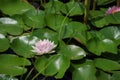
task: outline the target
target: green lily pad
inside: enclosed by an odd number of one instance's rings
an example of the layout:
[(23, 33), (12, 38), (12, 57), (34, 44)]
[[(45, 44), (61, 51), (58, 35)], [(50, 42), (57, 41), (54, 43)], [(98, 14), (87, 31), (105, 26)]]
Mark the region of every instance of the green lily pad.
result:
[(21, 25), (15, 20), (11, 18), (5, 17), (1, 18), (0, 19), (0, 32), (8, 33), (12, 35), (20, 35), (23, 31), (23, 29)]
[(60, 55), (53, 55), (55, 56), (51, 56), (49, 59), (44, 57), (40, 57), (36, 60), (35, 65), (36, 68), (38, 72), (43, 74), (44, 75), (51, 76), (55, 76), (57, 78), (62, 78), (64, 75), (70, 64), (70, 60), (65, 57), (66, 56)]
[(10, 15), (21, 14), (31, 9), (34, 9), (34, 7), (28, 3), (22, 0), (0, 0), (0, 9), (1, 9), (3, 13)]
[(5, 51), (9, 48), (10, 45), (9, 40), (5, 37), (6, 36), (0, 33), (0, 52), (4, 52)]
[(32, 51), (33, 48), (32, 47), (36, 42), (37, 40), (38, 42), (38, 38), (34, 36), (31, 37), (30, 35), (23, 35), (25, 36), (21, 36), (12, 40), (11, 47), (13, 50), (14, 52), (15, 50), (15, 53), (24, 57), (29, 58), (34, 56), (36, 54), (33, 52)]
[(111, 79), (111, 75), (102, 71), (97, 71), (96, 75), (97, 73), (97, 76), (96, 76), (98, 80), (111, 80), (110, 77)]
[(8, 75), (2, 74), (0, 74), (0, 80), (18, 80), (18, 79)]
[(71, 1), (67, 3), (61, 8), (61, 10), (62, 12), (69, 15), (69, 16), (82, 15), (84, 12), (84, 7), (82, 3), (78, 2)]
[(87, 42), (87, 46), (88, 50), (97, 55), (100, 55), (104, 52), (109, 52), (113, 54), (117, 54), (117, 46), (115, 42), (109, 39), (106, 39), (100, 40), (97, 38), (93, 38), (91, 39)]
[(45, 9), (45, 12), (48, 14), (52, 14), (50, 13), (55, 14), (61, 14), (60, 10), (62, 10), (62, 7), (65, 5), (63, 3), (57, 0), (53, 0), (55, 1), (50, 1), (47, 3), (43, 5)]
[(25, 67), (20, 67), (23, 66), (31, 65), (30, 61), (24, 58), (21, 58), (15, 55), (9, 54), (1, 54), (0, 57), (0, 66), (1, 64), (0, 69), (0, 74), (5, 74), (13, 76), (16, 76), (24, 74), (27, 70)]
[(70, 21), (68, 17), (65, 17), (61, 15), (51, 14), (49, 14), (45, 16), (45, 18), (47, 26), (49, 26), (51, 29), (56, 30), (58, 31), (62, 29), (62, 27), (63, 27), (68, 24), (69, 20)]
[(45, 39), (49, 39), (50, 41), (54, 41), (56, 45), (58, 42), (58, 33), (55, 32), (49, 29), (43, 28), (44, 29), (40, 29), (34, 30), (32, 34), (30, 35), (35, 36), (42, 40)]
[(112, 80), (119, 80), (120, 78), (120, 71), (115, 71), (112, 76), (111, 79)]
[(44, 16), (45, 18), (45, 12), (41, 10), (30, 10), (25, 13), (24, 14), (23, 19), (25, 24), (30, 27), (35, 28), (43, 28), (45, 25), (45, 21)]
[(99, 34), (100, 32), (103, 36), (103, 38), (107, 38), (112, 40), (117, 43), (118, 46), (120, 43), (120, 28), (118, 27), (112, 26), (110, 27), (104, 28), (99, 31)]
[(72, 60), (78, 60), (84, 58), (86, 56), (86, 52), (80, 47), (75, 45), (64, 45), (66, 46), (61, 46), (61, 48), (59, 52), (59, 53), (71, 59)]
[[(96, 58), (94, 61), (96, 67), (101, 69), (105, 71), (119, 70), (120, 68), (120, 64), (119, 63), (108, 59), (102, 58)], [(111, 65), (112, 65), (112, 66), (111, 67)]]
[(86, 61), (85, 63), (81, 64), (74, 64), (72, 65), (76, 66), (73, 72), (72, 73), (72, 80), (96, 80), (96, 75), (95, 77), (96, 70), (92, 62), (90, 61)]

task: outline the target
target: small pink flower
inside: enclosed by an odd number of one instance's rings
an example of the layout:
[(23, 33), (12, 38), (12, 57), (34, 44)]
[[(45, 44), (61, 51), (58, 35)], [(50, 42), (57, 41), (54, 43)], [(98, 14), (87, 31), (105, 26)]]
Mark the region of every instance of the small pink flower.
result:
[(37, 42), (36, 42), (35, 46), (32, 46), (33, 50), (31, 50), (37, 54), (35, 55), (42, 55), (48, 53), (52, 53), (56, 51), (52, 50), (57, 46), (54, 44), (55, 43), (50, 41), (47, 39), (43, 39), (45, 40), (41, 40)]
[(109, 14), (113, 14), (117, 12), (120, 12), (120, 7), (114, 6), (109, 8), (108, 9), (106, 12), (107, 16)]

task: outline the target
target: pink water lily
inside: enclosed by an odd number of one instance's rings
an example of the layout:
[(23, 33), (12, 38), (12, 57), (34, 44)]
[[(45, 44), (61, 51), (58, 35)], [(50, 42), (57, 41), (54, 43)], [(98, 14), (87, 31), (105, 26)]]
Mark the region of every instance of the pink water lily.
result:
[(56, 51), (53, 50), (56, 46), (54, 42), (47, 40), (49, 39), (45, 39), (43, 40), (38, 40), (40, 41), (36, 42), (34, 46), (32, 46), (33, 50), (31, 51), (36, 53), (36, 55), (41, 55), (49, 53), (52, 53)]
[(109, 14), (113, 14), (117, 12), (120, 12), (120, 7), (116, 6), (115, 6), (108, 8), (108, 10), (106, 12), (107, 16)]

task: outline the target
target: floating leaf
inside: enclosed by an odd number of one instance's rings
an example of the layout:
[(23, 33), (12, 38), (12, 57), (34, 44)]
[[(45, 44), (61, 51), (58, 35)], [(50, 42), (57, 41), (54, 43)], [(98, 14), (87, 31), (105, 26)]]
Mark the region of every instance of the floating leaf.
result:
[(45, 16), (46, 22), (47, 25), (54, 30), (61, 30), (62, 28), (63, 27), (68, 24), (69, 20), (70, 21), (68, 17), (65, 17), (61, 15), (51, 14), (49, 14)]
[(117, 47), (116, 43), (109, 39), (106, 39), (100, 40), (97, 38), (93, 38), (89, 40), (87, 44), (87, 46), (88, 50), (97, 55), (101, 55), (101, 53), (105, 52), (109, 52), (115, 54), (117, 54)]
[(98, 71), (97, 74), (97, 79), (100, 80), (112, 80), (109, 78), (111, 78), (110, 74), (106, 73), (102, 71)]
[(100, 18), (105, 16), (105, 12), (104, 12), (101, 10), (94, 10), (90, 11), (90, 18), (95, 19), (96, 18)]
[(69, 16), (82, 15), (84, 11), (84, 8), (82, 3), (78, 2), (71, 1), (67, 3), (66, 2), (65, 7), (64, 5), (61, 9), (62, 12), (69, 15)]
[(72, 75), (72, 80), (96, 80), (95, 74), (96, 70), (92, 62), (91, 64), (91, 61), (86, 61), (86, 62), (82, 64), (76, 65), (74, 66), (77, 66), (73, 72)]
[(106, 20), (105, 18), (100, 18), (94, 21), (94, 19), (92, 23), (94, 23), (92, 24), (99, 28), (103, 27), (109, 24)]
[(0, 52), (4, 52), (5, 51), (9, 48), (10, 45), (9, 40), (5, 37), (6, 36), (0, 33)]
[(44, 57), (40, 57), (36, 60), (35, 65), (35, 66), (38, 71), (39, 72), (43, 74), (44, 75), (51, 76), (55, 75), (56, 78), (62, 78), (64, 75), (70, 64), (69, 58), (68, 60), (65, 56), (61, 55), (55, 55), (53, 56), (52, 56), (48, 59)]
[(120, 71), (115, 71), (117, 72), (114, 72), (111, 78), (111, 80), (119, 80), (120, 78)]
[(24, 58), (21, 58), (15, 55), (9, 54), (1, 54), (0, 57), (0, 74), (5, 74), (15, 76), (24, 74), (27, 70), (25, 67), (20, 67), (23, 66), (31, 65), (31, 63), (29, 62), (30, 61)]
[(23, 56), (27, 58), (28, 58), (32, 57), (36, 54), (31, 51), (32, 49), (32, 44), (33, 46), (36, 42), (37, 40), (38, 42), (38, 38), (34, 36), (30, 37), (32, 36), (28, 35), (24, 36), (26, 35), (22, 36), (21, 36), (17, 38), (13, 39), (12, 44), (11, 42), (11, 47), (16, 53), (17, 54)]
[(43, 5), (45, 9), (45, 12), (48, 14), (52, 13), (53, 14), (61, 14), (60, 11), (64, 5), (63, 3), (57, 0), (53, 0), (55, 1), (50, 1), (47, 3)]
[(107, 27), (100, 30), (99, 33), (101, 33), (104, 37), (105, 38), (111, 39), (115, 41), (117, 44), (118, 46), (120, 43), (120, 28), (113, 26), (109, 26), (111, 27)]
[(59, 52), (60, 54), (64, 55), (72, 60), (77, 60), (81, 59), (86, 56), (86, 52), (80, 47), (75, 45), (65, 45), (67, 46), (62, 46)]
[(30, 35), (38, 37), (40, 39), (48, 39), (55, 42), (56, 45), (58, 42), (58, 34), (55, 32), (49, 29), (44, 28), (42, 29), (34, 30), (32, 34)]
[(0, 80), (18, 80), (18, 79), (8, 75), (2, 74), (0, 74)]
[(99, 28), (106, 26), (110, 24), (120, 24), (120, 17), (119, 19), (120, 12), (116, 12), (116, 13), (108, 15), (105, 14), (105, 12), (103, 17), (99, 17), (93, 20), (92, 21), (93, 25)]
[[(96, 67), (101, 69), (105, 71), (118, 70), (120, 69), (120, 64), (114, 61), (108, 59), (102, 58), (96, 58), (94, 61)], [(111, 67), (111, 65), (112, 65), (112, 66)]]
[(0, 9), (1, 9), (3, 13), (10, 15), (21, 14), (31, 9), (34, 9), (34, 7), (28, 3), (27, 3), (22, 0), (11, 0), (13, 1), (9, 0), (0, 0)]
[(16, 15), (13, 15), (12, 18), (16, 20), (22, 27), (22, 28), (26, 31), (31, 29), (31, 27), (26, 25), (24, 22), (23, 17), (24, 19), (23, 15), (18, 15), (20, 14)]
[(30, 27), (37, 28), (43, 28), (45, 25), (45, 21), (44, 16), (45, 18), (45, 12), (41, 10), (31, 10), (27, 11), (25, 14), (24, 12), (24, 16), (23, 19), (25, 24)]
[(72, 37), (78, 40), (83, 43), (86, 43), (86, 35), (85, 31), (87, 31), (88, 27), (85, 25), (79, 22), (73, 21), (71, 22), (69, 22), (68, 25), (64, 26), (61, 32), (62, 38), (71, 38)]
[(15, 20), (11, 18), (5, 17), (1, 18), (0, 19), (0, 31), (5, 33), (5, 32), (10, 34), (13, 35), (20, 35), (23, 31), (22, 26)]

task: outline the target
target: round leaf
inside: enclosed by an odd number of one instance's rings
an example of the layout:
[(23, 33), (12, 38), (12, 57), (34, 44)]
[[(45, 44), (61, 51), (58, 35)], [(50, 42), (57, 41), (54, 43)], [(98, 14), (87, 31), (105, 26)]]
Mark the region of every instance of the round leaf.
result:
[(94, 20), (93, 20), (92, 24), (93, 22), (93, 26), (94, 25), (97, 27), (103, 27), (110, 24), (120, 24), (120, 17), (119, 19), (120, 12), (119, 12), (112, 14), (108, 15), (98, 18), (97, 18)]
[(97, 79), (100, 80), (110, 80), (111, 77), (110, 74), (108, 74), (102, 71), (98, 71), (97, 74)]
[(119, 80), (120, 78), (120, 71), (115, 71), (117, 72), (114, 72), (111, 78), (111, 80)]
[(1, 54), (0, 57), (0, 74), (5, 74), (15, 76), (20, 75), (26, 72), (28, 70), (24, 67), (20, 67), (23, 66), (30, 65), (31, 64), (27, 59), (18, 57), (19, 56), (8, 54)]
[(14, 35), (18, 35), (22, 33), (23, 31), (23, 30), (20, 24), (15, 20), (11, 18), (3, 17), (4, 18), (0, 18), (0, 31), (3, 32), (10, 33), (8, 34)]
[(0, 80), (18, 80), (18, 79), (11, 76), (9, 76), (4, 74), (0, 74)]
[(24, 19), (25, 24), (31, 27), (36, 28), (41, 28), (45, 26), (45, 22), (44, 18), (45, 14), (44, 11), (40, 10), (30, 10), (25, 13), (24, 14), (23, 21)]
[(43, 5), (45, 9), (45, 12), (48, 14), (52, 13), (53, 14), (57, 14), (55, 13), (62, 14), (60, 12), (61, 8), (65, 5), (63, 3), (57, 0), (53, 0), (55, 1), (50, 1), (47, 3)]
[(1, 9), (3, 13), (10, 15), (21, 14), (31, 9), (34, 9), (34, 7), (28, 3), (27, 3), (22, 0), (23, 1), (19, 0), (13, 0), (15, 1), (11, 0), (13, 1), (9, 0), (0, 0), (0, 9)]
[(6, 36), (0, 33), (0, 52), (4, 52), (5, 51), (9, 48), (10, 45), (9, 40), (5, 37)]
[(86, 53), (82, 48), (75, 45), (65, 45), (67, 46), (62, 46), (60, 52), (59, 53), (63, 55), (64, 55), (72, 60), (77, 60), (81, 59), (86, 56)]
[(73, 72), (72, 75), (72, 80), (96, 80), (95, 74), (96, 70), (92, 62), (92, 65), (91, 62), (87, 61), (89, 62), (86, 61), (86, 62), (80, 65), (77, 65), (77, 66)]
[(63, 13), (68, 14), (69, 12), (69, 16), (82, 15), (84, 11), (84, 9), (83, 4), (78, 2), (71, 1), (67, 3), (66, 2), (65, 6), (63, 6), (61, 10)]
[(25, 31), (32, 29), (31, 28), (31, 27), (26, 25), (25, 23), (24, 25), (24, 22), (23, 17), (24, 19), (23, 15), (13, 15), (12, 18), (16, 20), (22, 27)]
[[(105, 71), (118, 70), (120, 69), (120, 64), (114, 61), (108, 59), (100, 58), (96, 58), (94, 61), (96, 67), (101, 69)], [(111, 65), (112, 65), (112, 66), (111, 67)]]
[(39, 38), (40, 39), (48, 39), (55, 42), (57, 45), (58, 41), (58, 34), (55, 32), (51, 30), (43, 28), (43, 29), (34, 30), (32, 34), (32, 36), (35, 36)]
[(61, 30), (61, 28), (65, 26), (69, 21), (69, 19), (68, 18), (61, 15), (50, 14), (45, 16), (46, 22), (47, 25), (54, 30)]
[(40, 72), (41, 74), (41, 71), (43, 75), (51, 76), (55, 75), (56, 78), (61, 78), (65, 75), (64, 74), (68, 68), (70, 64), (69, 58), (68, 60), (66, 57), (65, 57), (61, 55), (56, 55), (52, 56), (48, 59), (44, 57), (41, 57), (36, 60), (35, 65), (35, 66), (39, 73)]
[(16, 52), (16, 54), (23, 56), (27, 58), (32, 57), (36, 54), (31, 51), (32, 49), (32, 44), (33, 46), (36, 42), (37, 40), (38, 42), (38, 38), (34, 36), (30, 37), (32, 36), (28, 35), (24, 36), (26, 35), (22, 36), (21, 36), (15, 39), (14, 38), (11, 44), (11, 48)]
[(79, 40), (84, 43), (86, 43), (85, 31), (87, 30), (87, 26), (79, 22), (71, 21), (73, 22), (68, 23), (68, 25), (64, 26), (61, 32), (62, 38), (66, 38), (73, 37), (78, 39), (76, 40)]
[(101, 55), (101, 53), (106, 52), (110, 52), (114, 54), (117, 54), (117, 47), (116, 43), (109, 39), (100, 40), (97, 38), (98, 39), (94, 38), (92, 39), (91, 39), (87, 42), (87, 46), (88, 50), (97, 55)]
[(99, 34), (100, 32), (103, 36), (103, 38), (106, 38), (114, 40), (119, 46), (120, 42), (120, 29), (119, 28), (114, 26), (113, 28), (112, 26), (110, 27), (104, 28), (99, 31)]
[(47, 61), (48, 61), (47, 57), (43, 56), (39, 56), (41, 57), (37, 58), (34, 65), (35, 65), (35, 67), (39, 73), (45, 74), (45, 70), (47, 66), (46, 65)]

